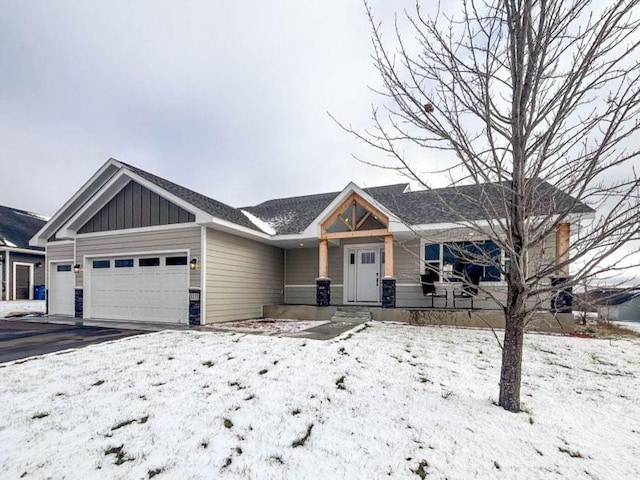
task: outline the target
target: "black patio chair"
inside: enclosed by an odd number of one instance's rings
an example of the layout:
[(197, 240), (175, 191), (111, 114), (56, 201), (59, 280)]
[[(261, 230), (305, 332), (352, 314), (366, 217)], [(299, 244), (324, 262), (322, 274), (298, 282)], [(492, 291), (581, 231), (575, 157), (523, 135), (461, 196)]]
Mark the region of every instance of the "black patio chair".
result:
[(421, 284), (424, 297), (429, 296), (432, 300), (431, 304), (431, 308), (434, 308), (434, 298), (445, 298), (445, 309), (448, 302), (448, 294), (446, 289), (444, 289), (439, 292), (434, 283), (439, 280), (439, 274), (434, 271), (428, 271), (424, 274), (420, 275), (421, 279)]
[(466, 299), (470, 300), (471, 307), (472, 311), (474, 307), (473, 303), (475, 298), (478, 294), (478, 287), (482, 274), (482, 267), (473, 264), (469, 264), (466, 269), (466, 281), (462, 287), (453, 291), (453, 305), (456, 309), (456, 299)]

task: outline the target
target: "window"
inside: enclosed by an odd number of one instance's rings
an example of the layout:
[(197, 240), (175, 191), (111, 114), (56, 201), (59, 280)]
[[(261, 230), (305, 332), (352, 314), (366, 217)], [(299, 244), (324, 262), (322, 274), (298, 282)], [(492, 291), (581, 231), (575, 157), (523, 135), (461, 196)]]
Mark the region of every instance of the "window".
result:
[(361, 264), (374, 264), (375, 262), (375, 252), (361, 252)]
[(424, 249), (425, 270), (434, 270), (440, 273), (441, 281), (457, 281), (464, 277), (475, 276), (483, 282), (498, 282), (502, 280), (501, 269), (508, 268), (510, 259), (502, 255), (500, 248), (491, 240), (476, 242), (452, 242), (440, 244), (425, 244)]
[(119, 260), (115, 260), (115, 267), (118, 268), (129, 268), (134, 266), (134, 262), (133, 259), (117, 259)]
[(110, 260), (99, 260), (97, 261), (93, 261), (92, 265), (94, 269), (101, 269), (110, 268)]
[(152, 258), (143, 258), (139, 259), (139, 266), (142, 267), (151, 267), (158, 266), (160, 265), (160, 261), (159, 257), (156, 257)]
[(165, 265), (170, 266), (187, 265), (187, 256), (178, 256), (176, 257), (167, 257), (165, 261)]
[(71, 272), (72, 268), (73, 267), (69, 264), (70, 265), (57, 265), (56, 270), (59, 272)]

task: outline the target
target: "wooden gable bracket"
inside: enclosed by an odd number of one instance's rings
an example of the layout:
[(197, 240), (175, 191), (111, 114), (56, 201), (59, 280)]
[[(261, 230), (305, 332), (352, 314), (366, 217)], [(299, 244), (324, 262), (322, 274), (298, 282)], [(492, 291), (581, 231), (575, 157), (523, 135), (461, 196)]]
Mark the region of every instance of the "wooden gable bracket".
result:
[[(388, 216), (354, 192), (345, 199), (329, 216), (321, 225), (321, 239), (351, 238), (377, 236), (384, 236), (389, 234), (388, 229), (389, 220)], [(375, 216), (379, 222), (387, 227), (383, 229), (365, 230), (359, 230), (366, 221), (371, 215)], [(327, 228), (338, 219), (350, 230), (346, 232), (341, 232), (327, 233)], [(356, 223), (356, 213), (358, 204), (366, 210), (366, 213), (361, 220)], [(353, 225), (344, 218), (342, 214), (350, 206), (352, 210)]]

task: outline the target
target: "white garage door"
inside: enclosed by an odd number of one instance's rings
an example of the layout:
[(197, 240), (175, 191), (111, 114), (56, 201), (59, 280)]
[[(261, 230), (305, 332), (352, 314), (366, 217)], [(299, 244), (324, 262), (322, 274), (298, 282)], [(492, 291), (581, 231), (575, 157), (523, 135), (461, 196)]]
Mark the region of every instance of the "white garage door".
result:
[(49, 286), (48, 292), (49, 300), (49, 314), (54, 315), (74, 315), (75, 293), (75, 275), (73, 271), (71, 262), (65, 263), (50, 263)]
[(87, 266), (90, 270), (88, 279), (90, 300), (89, 305), (89, 317), (99, 319), (129, 320), (188, 324), (188, 281), (189, 269), (186, 255), (182, 254), (159, 255), (132, 257), (104, 258), (91, 259)]

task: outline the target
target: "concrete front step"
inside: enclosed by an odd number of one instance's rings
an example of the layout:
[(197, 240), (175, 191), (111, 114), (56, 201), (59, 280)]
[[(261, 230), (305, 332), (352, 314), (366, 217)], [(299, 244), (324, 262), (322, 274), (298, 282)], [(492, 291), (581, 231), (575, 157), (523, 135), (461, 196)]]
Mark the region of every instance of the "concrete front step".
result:
[(367, 310), (362, 308), (352, 307), (339, 307), (334, 314), (330, 319), (333, 322), (343, 322), (347, 321), (363, 323), (372, 320), (371, 312)]

